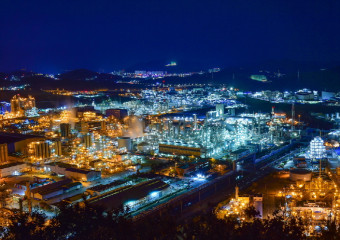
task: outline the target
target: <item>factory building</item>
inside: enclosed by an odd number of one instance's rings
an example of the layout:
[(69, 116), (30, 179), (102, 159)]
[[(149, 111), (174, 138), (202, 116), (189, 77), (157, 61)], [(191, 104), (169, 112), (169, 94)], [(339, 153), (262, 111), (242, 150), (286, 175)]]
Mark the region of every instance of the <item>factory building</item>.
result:
[(231, 153), (230, 155), (232, 160), (236, 161), (237, 160), (247, 156), (252, 153), (251, 152), (249, 149), (243, 148), (245, 149), (239, 149), (232, 152)]
[(52, 151), (51, 149), (52, 156), (62, 156), (62, 154), (61, 141), (53, 141), (52, 144)]
[(177, 175), (182, 177), (185, 176), (190, 176), (189, 174), (194, 171), (196, 170), (195, 165), (191, 164), (182, 164), (184, 165), (177, 166), (175, 170), (176, 170)]
[(48, 172), (53, 172), (59, 175), (66, 175), (66, 169), (71, 168), (76, 168), (76, 165), (67, 164), (67, 163), (58, 162), (55, 162), (51, 163), (45, 164), (44, 170)]
[(217, 117), (223, 117), (225, 113), (225, 108), (224, 104), (216, 104), (216, 107)]
[(61, 137), (67, 138), (70, 137), (71, 133), (71, 125), (68, 123), (61, 123), (60, 125), (60, 129)]
[(155, 200), (160, 197), (164, 194), (169, 190), (169, 185), (161, 180), (157, 179), (154, 179), (146, 181), (136, 185), (130, 185), (121, 187), (112, 191), (107, 192), (98, 196), (92, 198), (87, 201), (91, 205), (100, 206), (107, 210), (111, 210), (116, 209), (123, 205), (128, 207), (132, 209), (145, 202)]
[(29, 156), (32, 161), (41, 160), (47, 159), (48, 158), (60, 156), (62, 155), (61, 148), (61, 142), (59, 141), (55, 141), (53, 142), (49, 140), (45, 141), (39, 141), (33, 142), (28, 145), (28, 152)]
[(73, 108), (73, 109), (75, 113), (76, 117), (81, 118), (82, 118), (84, 117), (84, 113), (89, 112), (95, 112), (95, 110), (94, 106), (87, 106), (83, 107), (77, 107)]
[(72, 168), (67, 168), (65, 171), (65, 175), (66, 177), (80, 181), (91, 181), (102, 178), (101, 177), (101, 172), (99, 171), (88, 170), (84, 169)]
[(83, 142), (85, 146), (85, 148), (88, 148), (92, 146), (92, 136), (91, 134), (87, 134), (83, 136)]
[(105, 111), (105, 115), (108, 117), (113, 116), (118, 119), (122, 119), (128, 116), (128, 112), (127, 109), (108, 109)]
[(29, 143), (37, 141), (44, 140), (44, 138), (40, 136), (28, 135), (21, 134), (11, 133), (0, 132), (0, 144), (7, 144), (8, 153), (12, 153), (17, 152), (26, 153), (27, 151), (27, 147)]
[(260, 214), (255, 217), (262, 218), (263, 216), (263, 196), (262, 194), (250, 195), (246, 195), (240, 196), (239, 193), (239, 188), (237, 185), (235, 188), (235, 198), (232, 198), (225, 206), (221, 207), (221, 211), (218, 214), (218, 216), (224, 218), (226, 215), (233, 214), (240, 216), (240, 215), (244, 214), (244, 210), (248, 207), (253, 206), (258, 213)]
[(56, 196), (64, 194), (63, 193), (63, 189), (61, 188), (50, 188), (52, 184), (47, 185), (49, 186), (45, 186), (31, 190), (32, 192), (33, 198), (39, 200), (48, 200), (48, 199)]
[(130, 152), (132, 149), (132, 139), (129, 137), (122, 137), (118, 138), (118, 148), (121, 149), (126, 149), (126, 151)]
[(7, 162), (8, 162), (8, 149), (7, 144), (3, 143), (4, 144), (0, 144), (0, 164)]
[(294, 157), (293, 161), (295, 166), (299, 168), (306, 168), (308, 165), (306, 161), (306, 158), (302, 156), (298, 156)]
[(237, 115), (236, 114), (236, 112), (235, 108), (228, 108), (228, 115), (233, 116)]
[(29, 153), (31, 155), (32, 159), (39, 160), (41, 160), (52, 157), (51, 156), (51, 153), (49, 145), (49, 143), (44, 141), (41, 141), (37, 142), (33, 142), (30, 144), (30, 148)]
[(38, 200), (47, 200), (54, 197), (82, 188), (82, 184), (79, 182), (74, 182), (73, 183), (71, 179), (65, 179), (60, 181), (48, 184), (31, 190), (31, 197)]
[(146, 142), (142, 142), (137, 145), (137, 150), (144, 153), (149, 153), (151, 150), (151, 146)]
[(10, 103), (4, 102), (0, 102), (0, 114), (6, 114), (4, 113), (9, 112), (11, 111), (11, 107)]
[(217, 115), (218, 116), (216, 111), (208, 111), (206, 114), (206, 118), (207, 120), (212, 119), (216, 119)]
[(59, 162), (55, 162), (57, 163), (50, 163), (45, 165), (45, 171), (50, 171), (56, 173), (60, 175), (63, 175), (69, 178), (80, 181), (91, 181), (102, 178), (101, 177), (101, 173), (100, 171), (96, 171), (83, 169), (79, 169), (74, 165), (67, 164)]
[(104, 160), (96, 159), (98, 160), (94, 160), (89, 163), (89, 167), (90, 166), (95, 169), (99, 169), (106, 166), (106, 162), (102, 161)]
[(83, 134), (85, 134), (89, 132), (89, 123), (87, 122), (81, 121), (76, 123), (75, 124), (75, 129), (79, 132)]
[(263, 216), (263, 196), (261, 195), (256, 195), (254, 196), (253, 197), (253, 204), (255, 208), (255, 210), (259, 212), (259, 217), (262, 218)]
[(173, 155), (184, 155), (191, 156), (200, 157), (205, 155), (205, 151), (203, 148), (197, 147), (193, 147), (177, 145), (159, 144), (159, 153), (163, 153)]
[(63, 186), (64, 193), (73, 192), (71, 191), (77, 190), (83, 187), (81, 183), (79, 182), (74, 182), (64, 185)]
[(29, 97), (27, 98), (22, 97), (18, 94), (14, 96), (13, 97), (11, 100), (11, 113), (22, 116), (25, 115), (25, 112), (30, 109), (35, 108), (35, 98), (31, 96), (27, 96)]
[(0, 178), (9, 176), (13, 175), (17, 175), (21, 172), (27, 167), (25, 163), (18, 162), (16, 163), (10, 163), (2, 165), (0, 165)]
[(325, 101), (326, 100), (330, 100), (335, 98), (335, 94), (334, 92), (330, 92), (322, 91), (321, 95), (321, 99)]
[(119, 185), (121, 188), (124, 184), (124, 186), (126, 185), (128, 181), (126, 180), (116, 180), (108, 184), (102, 185), (103, 184), (97, 185), (87, 189), (86, 192), (87, 193), (91, 196), (94, 197), (116, 189), (117, 189)]

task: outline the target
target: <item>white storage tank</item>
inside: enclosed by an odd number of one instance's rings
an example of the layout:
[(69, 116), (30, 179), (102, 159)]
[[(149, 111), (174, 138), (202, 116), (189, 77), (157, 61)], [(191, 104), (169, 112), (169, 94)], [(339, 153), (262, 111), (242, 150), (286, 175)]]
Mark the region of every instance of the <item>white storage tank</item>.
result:
[(311, 181), (312, 177), (312, 172), (306, 169), (294, 169), (290, 170), (290, 180), (295, 181)]

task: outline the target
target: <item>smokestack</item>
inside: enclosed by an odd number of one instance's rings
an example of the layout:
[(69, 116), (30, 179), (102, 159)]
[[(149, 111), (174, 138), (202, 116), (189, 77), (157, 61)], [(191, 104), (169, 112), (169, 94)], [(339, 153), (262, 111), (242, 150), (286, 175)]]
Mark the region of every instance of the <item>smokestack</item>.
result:
[(295, 128), (294, 124), (295, 120), (295, 104), (293, 101), (292, 106), (292, 124), (291, 129), (293, 132)]
[(235, 199), (238, 200), (239, 194), (239, 188), (236, 184), (235, 191)]
[(193, 114), (194, 116), (194, 130), (198, 129), (197, 128), (197, 114)]

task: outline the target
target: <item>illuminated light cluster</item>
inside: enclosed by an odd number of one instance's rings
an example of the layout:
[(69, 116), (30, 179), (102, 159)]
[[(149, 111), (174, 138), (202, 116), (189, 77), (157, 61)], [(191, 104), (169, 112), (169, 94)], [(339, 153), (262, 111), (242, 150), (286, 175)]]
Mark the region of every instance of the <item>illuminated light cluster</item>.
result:
[(324, 142), (322, 138), (320, 137), (316, 137), (310, 142), (309, 157), (312, 159), (322, 159), (326, 157), (326, 147), (324, 146)]

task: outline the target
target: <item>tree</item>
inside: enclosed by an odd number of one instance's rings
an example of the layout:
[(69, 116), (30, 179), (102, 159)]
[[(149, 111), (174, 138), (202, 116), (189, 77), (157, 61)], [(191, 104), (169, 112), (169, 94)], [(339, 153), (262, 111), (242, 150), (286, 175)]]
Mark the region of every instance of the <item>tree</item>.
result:
[(1, 190), (0, 193), (0, 209), (1, 207), (5, 208), (7, 205), (7, 199), (9, 198), (10, 194), (8, 190)]
[(328, 221), (326, 225), (326, 228), (323, 228), (321, 234), (321, 239), (330, 240), (335, 240), (340, 239), (340, 235), (339, 224), (338, 224), (333, 220), (329, 221)]
[(251, 206), (247, 207), (244, 211), (245, 214), (248, 219), (253, 220), (257, 217), (261, 217), (260, 214), (260, 212), (256, 210), (254, 206)]
[[(66, 206), (62, 206), (57, 216), (48, 220), (45, 215), (35, 212), (30, 215), (26, 213), (15, 212), (9, 217), (10, 223), (8, 227), (4, 227), (0, 229), (3, 234), (0, 238), (7, 240), (35, 239), (40, 240), (54, 239), (57, 240), (67, 239), (74, 240), (83, 239), (81, 240), (94, 239), (98, 240), (107, 239), (121, 240), (138, 239), (157, 239), (161, 240), (174, 239), (193, 239), (202, 240), (206, 239), (213, 240), (225, 239), (232, 240), (270, 240), (274, 239), (287, 240), (302, 240), (307, 239), (305, 232), (305, 224), (300, 218), (284, 218), (282, 212), (276, 212), (273, 217), (264, 219), (256, 218), (257, 212), (255, 209), (249, 208), (249, 216), (253, 219), (250, 221), (240, 221), (239, 217), (235, 215), (230, 215), (224, 219), (219, 219), (213, 214), (203, 214), (192, 219), (188, 219), (180, 224), (176, 222), (178, 216), (172, 216), (166, 213), (159, 216), (146, 217), (133, 222), (128, 213), (128, 209), (120, 208), (115, 210), (109, 211), (96, 207), (92, 207), (85, 203), (84, 205)], [(340, 234), (339, 227), (335, 222), (329, 222), (324, 230), (315, 239), (325, 240), (339, 239)]]
[(32, 212), (32, 214), (27, 213), (23, 212), (15, 212), (9, 216), (9, 226), (2, 230), (4, 234), (1, 239), (8, 240), (33, 240), (48, 239), (46, 235), (47, 234), (44, 230), (45, 228), (45, 224), (47, 219), (45, 215), (37, 212)]

